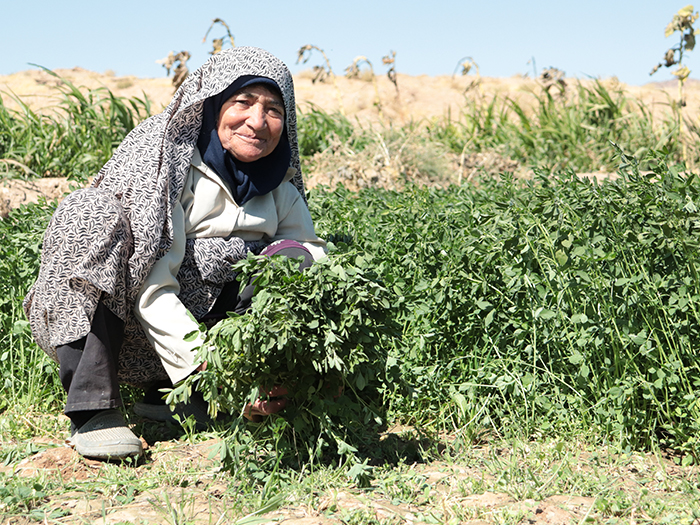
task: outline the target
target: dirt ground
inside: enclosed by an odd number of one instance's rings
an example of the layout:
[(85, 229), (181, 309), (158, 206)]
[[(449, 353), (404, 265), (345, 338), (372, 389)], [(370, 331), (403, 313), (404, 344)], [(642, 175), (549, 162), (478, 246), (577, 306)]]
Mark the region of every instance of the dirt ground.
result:
[[(473, 76), (411, 76), (398, 74), (396, 87), (386, 76), (376, 77), (376, 83), (367, 75), (354, 79), (336, 76), (335, 81), (313, 82), (313, 74), (306, 70), (295, 77), (296, 100), (302, 111), (311, 103), (329, 112), (341, 111), (350, 119), (366, 126), (376, 124), (401, 126), (411, 122), (424, 122), (433, 119), (458, 118), (466, 99), (489, 98), (496, 94), (518, 99), (521, 104), (533, 99), (532, 94), (542, 89), (535, 79), (521, 76), (506, 78), (486, 78)], [(99, 73), (79, 68), (55, 70), (56, 74), (77, 86), (92, 89), (105, 87), (117, 96), (147, 98), (151, 101), (152, 111), (157, 112), (167, 105), (175, 91), (168, 77), (145, 79), (130, 76), (118, 77), (109, 72)], [(58, 104), (60, 93), (55, 89), (61, 81), (39, 68), (0, 77), (0, 97), (7, 107), (16, 109), (20, 107), (18, 99), (36, 111), (49, 112)], [(58, 198), (70, 189), (66, 179), (44, 179), (30, 182), (0, 179), (0, 217), (21, 204), (36, 201), (41, 195), (48, 199)], [(621, 84), (614, 78), (600, 80), (609, 88), (622, 87), (629, 95), (642, 101), (657, 115), (663, 114), (668, 108), (669, 101), (677, 97), (677, 88), (674, 82), (652, 83), (642, 86), (627, 86)], [(698, 107), (700, 103), (700, 81), (689, 80), (686, 84), (686, 98), (689, 107)], [(307, 174), (307, 185), (312, 186), (323, 181)], [(577, 80), (569, 79), (567, 84), (574, 85)], [(581, 80), (587, 84), (593, 80)]]
[[(524, 452), (487, 444), (473, 447), (460, 462), (438, 461), (405, 465), (396, 486), (402, 485), (404, 491), (398, 494), (391, 480), (376, 480), (373, 488), (363, 489), (347, 484), (318, 486), (311, 499), (297, 494), (241, 519), (241, 509), (236, 510), (236, 489), (227, 485), (227, 474), (219, 472), (217, 460), (211, 459), (217, 440), (191, 444), (176, 440), (157, 442), (148, 447), (146, 460), (134, 466), (119, 466), (83, 458), (58, 440), (41, 442), (43, 450), (13, 466), (0, 466), (0, 472), (24, 479), (51, 479), (68, 489), (57, 495), (48, 495), (42, 502), (44, 510), (60, 514), (60, 518), (45, 522), (73, 524), (94, 523), (114, 524), (125, 523), (284, 523), (288, 525), (332, 525), (344, 523), (443, 523), (473, 525), (512, 523), (532, 525), (566, 525), (574, 523), (609, 522), (601, 515), (602, 503), (610, 493), (623, 494), (627, 500), (639, 500), (636, 513), (618, 511), (623, 523), (651, 523), (640, 500), (658, 498), (672, 507), (676, 483), (697, 483), (697, 467), (680, 467), (669, 459), (648, 454), (631, 455), (623, 459), (602, 449), (590, 452), (570, 450), (565, 461), (551, 450), (546, 454), (547, 474), (532, 471), (532, 465), (523, 464), (518, 468), (549, 496), (536, 499), (522, 495), (526, 481), (511, 479), (514, 473), (488, 464), (488, 457), (503, 465), (513, 464), (512, 459)], [(160, 472), (162, 484), (120, 495), (108, 494), (115, 469), (129, 469), (128, 476), (135, 480), (143, 480)], [(570, 487), (572, 494), (554, 493), (546, 488), (559, 473), (568, 470), (575, 487)], [(13, 517), (4, 523), (16, 525), (36, 523), (35, 517)], [(589, 496), (571, 495), (585, 493), (585, 477), (594, 478), (595, 493)], [(410, 479), (414, 493), (406, 493), (405, 479)], [(126, 474), (122, 485), (138, 486), (138, 482), (126, 480)], [(610, 491), (604, 496), (599, 492), (601, 485)], [(612, 514), (614, 523), (615, 510), (603, 511)], [(535, 456), (544, 454), (538, 450), (532, 452)]]
[[(581, 522), (594, 510), (595, 498), (566, 495), (553, 495), (538, 501), (531, 499), (517, 500), (507, 493), (486, 491), (466, 495), (458, 486), (466, 480), (484, 478), (484, 472), (476, 467), (462, 467), (438, 461), (427, 464), (415, 464), (410, 467), (413, 476), (420, 478), (422, 495), (441, 501), (441, 523), (451, 522), (448, 507), (458, 506), (466, 515), (472, 514), (476, 519), (460, 522), (469, 525), (481, 525), (495, 522), (488, 516), (495, 514), (522, 515), (525, 523), (535, 525), (562, 525)], [(261, 514), (259, 523), (283, 522), (288, 525), (343, 524), (342, 516), (360, 511), (378, 520), (396, 522), (437, 523), (427, 515), (430, 510), (423, 505), (409, 504), (388, 500), (384, 495), (351, 487), (345, 490), (320, 493), (317, 505), (312, 506), (286, 501), (277, 509)], [(180, 472), (201, 471), (202, 478), (196, 485), (186, 487), (188, 523), (227, 523), (226, 481), (217, 475), (216, 462), (208, 458), (215, 441), (209, 441), (197, 445), (162, 443), (155, 446), (147, 463), (131, 468), (144, 471), (158, 469), (158, 463), (175, 464)], [(82, 491), (71, 491), (47, 499), (52, 510), (63, 509), (62, 523), (167, 523), (163, 489), (171, 492), (169, 500), (176, 502), (183, 492), (180, 488), (171, 486), (137, 493), (127, 502), (119, 502), (99, 494)], [(39, 475), (58, 478), (66, 485), (81, 483), (87, 485), (100, 480), (109, 464), (83, 458), (59, 442), (53, 442), (55, 446), (26, 459), (12, 469), (0, 466), (0, 472), (14, 470), (16, 476), (29, 478)], [(7, 524), (36, 523), (31, 519), (13, 518)]]

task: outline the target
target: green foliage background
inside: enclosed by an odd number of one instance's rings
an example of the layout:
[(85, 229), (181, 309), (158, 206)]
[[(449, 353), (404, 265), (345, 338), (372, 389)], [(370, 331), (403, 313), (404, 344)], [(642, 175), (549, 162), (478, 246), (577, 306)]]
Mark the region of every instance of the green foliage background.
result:
[[(236, 318), (224, 328), (236, 337), (215, 340), (220, 352), (236, 352), (260, 338), (255, 359), (272, 360), (278, 368), (250, 367), (251, 385), (304, 378), (305, 368), (284, 377), (294, 352), (305, 352), (305, 342), (315, 346), (317, 363), (337, 354), (333, 341), (339, 325), (363, 312), (366, 330), (384, 334), (359, 350), (351, 344), (342, 358), (374, 367), (383, 421), (409, 423), (435, 431), (456, 432), (469, 441), (485, 433), (509, 436), (583, 434), (626, 448), (670, 447), (691, 457), (698, 453), (699, 414), (697, 389), (700, 377), (695, 349), (699, 342), (697, 266), (699, 217), (697, 205), (700, 188), (697, 178), (667, 164), (661, 151), (646, 160), (655, 170), (640, 174), (636, 160), (619, 152), (621, 178), (599, 184), (569, 172), (552, 177), (546, 172), (525, 183), (506, 176), (459, 188), (435, 189), (413, 187), (407, 191), (314, 192), (310, 200), (319, 234), (342, 240), (328, 262), (296, 277), (285, 293), (290, 268), (269, 264), (250, 318)], [(353, 284), (353, 294), (368, 294), (377, 285), (387, 292), (384, 316), (361, 302), (344, 307), (351, 290), (339, 290), (332, 310), (318, 307), (313, 290), (339, 288), (338, 267), (347, 275), (365, 272), (369, 260), (377, 277)], [(347, 429), (336, 425), (331, 433), (340, 442), (348, 439)], [(295, 400), (302, 404), (315, 398), (305, 391)], [(353, 386), (352, 366), (341, 370)], [(294, 426), (294, 410), (280, 417)], [(386, 318), (397, 324), (396, 331), (386, 331)], [(301, 432), (299, 442), (314, 436)], [(350, 329), (342, 337), (358, 337)], [(239, 394), (237, 407), (246, 400)]]

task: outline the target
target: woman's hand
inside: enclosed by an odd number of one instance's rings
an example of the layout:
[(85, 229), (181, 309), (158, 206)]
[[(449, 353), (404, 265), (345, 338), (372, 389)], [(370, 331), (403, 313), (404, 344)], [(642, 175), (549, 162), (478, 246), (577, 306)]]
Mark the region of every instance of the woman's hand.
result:
[(287, 399), (281, 396), (286, 396), (288, 392), (287, 388), (282, 386), (275, 386), (265, 393), (265, 389), (260, 388), (260, 395), (267, 394), (268, 397), (280, 399), (274, 399), (264, 400), (259, 397), (255, 402), (246, 404), (243, 415), (251, 421), (256, 422), (262, 421), (263, 417), (279, 412), (285, 408), (287, 403)]

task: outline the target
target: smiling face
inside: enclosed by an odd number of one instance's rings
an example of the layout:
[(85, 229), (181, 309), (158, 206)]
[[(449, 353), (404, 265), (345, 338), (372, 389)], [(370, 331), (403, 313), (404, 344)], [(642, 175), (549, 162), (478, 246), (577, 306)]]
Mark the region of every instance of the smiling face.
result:
[(218, 136), (224, 149), (237, 159), (243, 162), (252, 162), (271, 154), (278, 144), (282, 134), (285, 120), (284, 105), (281, 96), (263, 85), (253, 84), (238, 91), (224, 103), (220, 111), (217, 127)]

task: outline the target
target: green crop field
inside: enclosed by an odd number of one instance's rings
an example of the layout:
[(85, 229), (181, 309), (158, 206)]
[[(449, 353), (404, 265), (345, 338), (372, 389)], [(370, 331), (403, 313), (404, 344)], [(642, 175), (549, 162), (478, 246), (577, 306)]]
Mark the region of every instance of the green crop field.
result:
[[(229, 318), (207, 332), (208, 370), (171, 392), (171, 399), (187, 397), (193, 389), (203, 390), (212, 411), (232, 413), (206, 432), (196, 433), (190, 420), (176, 428), (145, 423), (128, 412), (139, 391), (124, 388), (127, 415), (150, 446), (144, 459), (126, 464), (100, 464), (71, 455), (59, 444), (68, 435), (68, 420), (60, 415), (64, 397), (55, 366), (33, 342), (20, 305), (38, 270), (42, 235), (56, 203), (44, 201), (15, 209), (0, 224), (0, 516), (7, 523), (261, 523), (301, 518), (333, 523), (535, 523), (552, 514), (551, 523), (697, 523), (700, 518), (700, 403), (697, 349), (700, 345), (700, 183), (693, 170), (700, 160), (697, 131), (680, 106), (671, 105), (666, 119), (654, 120), (644, 106), (596, 83), (562, 99), (543, 91), (532, 109), (499, 98), (466, 104), (461, 116), (399, 128), (364, 128), (314, 107), (301, 107), (299, 125), (304, 166), (309, 174), (331, 159), (351, 159), (361, 170), (380, 160), (391, 185), (349, 178), (360, 189), (314, 187), (308, 198), (318, 234), (330, 241), (330, 256), (300, 275), (282, 261), (247, 260), (239, 264), (243, 276), (258, 271), (258, 292), (248, 315)], [(9, 176), (64, 175), (80, 183), (96, 172), (127, 132), (151, 111), (147, 99), (120, 99), (102, 89), (86, 93), (63, 83), (63, 103), (50, 115), (0, 107), (0, 157)], [(258, 425), (236, 415), (259, 384), (295, 384), (291, 407)], [(530, 177), (515, 176), (512, 170), (475, 170), (465, 177), (464, 159), (490, 151), (533, 169)], [(618, 175), (598, 182), (576, 174), (602, 165)]]

